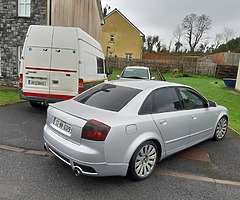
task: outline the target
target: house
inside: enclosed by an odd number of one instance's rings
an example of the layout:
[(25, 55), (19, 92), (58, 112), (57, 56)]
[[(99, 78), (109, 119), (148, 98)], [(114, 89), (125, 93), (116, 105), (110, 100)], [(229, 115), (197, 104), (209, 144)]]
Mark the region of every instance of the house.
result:
[(104, 18), (105, 22), (103, 26), (102, 27), (102, 39), (101, 44), (106, 57), (118, 57), (125, 58), (128, 60), (134, 59), (138, 59), (142, 58), (142, 52), (143, 46), (145, 39), (145, 35), (132, 23), (117, 9), (115, 9), (111, 12)]
[(10, 86), (17, 85), (18, 79), (18, 72), (20, 61), (22, 48), (29, 25), (46, 25), (69, 26), (73, 26), (82, 28), (86, 32), (100, 42), (101, 38), (101, 26), (104, 20), (100, 0), (28, 0), (8, 0), (6, 1), (0, 1), (0, 73), (0, 84), (2, 84)]

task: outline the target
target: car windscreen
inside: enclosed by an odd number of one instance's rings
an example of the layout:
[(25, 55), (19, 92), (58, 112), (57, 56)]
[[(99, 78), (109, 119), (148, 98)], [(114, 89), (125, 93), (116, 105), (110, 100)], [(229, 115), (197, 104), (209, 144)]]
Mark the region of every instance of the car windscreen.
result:
[(118, 112), (119, 111), (141, 91), (142, 90), (126, 87), (105, 83), (94, 87), (81, 94), (75, 98), (73, 99), (76, 101), (80, 103), (88, 105), (94, 107), (106, 110)]
[(146, 69), (138, 69), (130, 68), (126, 68), (124, 72), (123, 73), (122, 77), (127, 78), (134, 78), (147, 79), (149, 77), (148, 72)]

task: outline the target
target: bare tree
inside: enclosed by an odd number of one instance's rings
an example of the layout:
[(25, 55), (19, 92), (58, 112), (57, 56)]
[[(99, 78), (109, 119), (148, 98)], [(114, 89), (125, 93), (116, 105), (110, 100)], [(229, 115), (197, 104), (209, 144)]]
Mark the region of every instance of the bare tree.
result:
[(183, 30), (181, 26), (182, 25), (177, 25), (173, 33), (174, 38), (176, 41), (177, 42), (181, 42), (181, 38), (183, 35)]
[(232, 39), (233, 39), (233, 38), (235, 35), (235, 33), (233, 29), (225, 27), (223, 30), (223, 34), (222, 35), (224, 39), (225, 43), (226, 43)]
[(190, 51), (194, 53), (195, 49), (199, 42), (207, 32), (208, 31), (211, 29), (211, 20), (209, 16), (203, 15), (199, 16), (195, 14), (190, 14), (184, 17), (182, 24), (182, 27), (185, 32), (186, 38), (190, 48)]
[(217, 49), (223, 41), (224, 37), (223, 39), (223, 34), (221, 34), (217, 33), (215, 36), (215, 38), (213, 44), (214, 48)]
[(182, 45), (181, 40), (182, 35), (183, 37), (183, 30), (181, 26), (182, 25), (177, 25), (173, 33), (174, 38), (176, 42), (175, 43), (175, 52), (179, 52), (179, 48), (180, 49)]

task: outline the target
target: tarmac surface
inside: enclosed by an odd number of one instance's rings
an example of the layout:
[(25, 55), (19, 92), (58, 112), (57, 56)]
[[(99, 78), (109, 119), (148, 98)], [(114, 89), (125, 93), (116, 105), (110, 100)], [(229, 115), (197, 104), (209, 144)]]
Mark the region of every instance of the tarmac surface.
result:
[(66, 165), (50, 153), (44, 150), (43, 145), (43, 128), (46, 118), (46, 108), (33, 108), (26, 102), (0, 107), (0, 199), (150, 199), (240, 199), (240, 136), (230, 129), (224, 139), (220, 141), (215, 141), (209, 140), (167, 158), (160, 162), (153, 175), (146, 180), (138, 183), (134, 183), (123, 177), (116, 177), (94, 178), (83, 176), (75, 177), (74, 172)]

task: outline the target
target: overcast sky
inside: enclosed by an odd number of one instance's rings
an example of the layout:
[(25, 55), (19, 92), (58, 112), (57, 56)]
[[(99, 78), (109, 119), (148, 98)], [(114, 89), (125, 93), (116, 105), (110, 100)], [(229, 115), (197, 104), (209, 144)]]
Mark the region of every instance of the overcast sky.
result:
[(235, 37), (240, 37), (240, 0), (101, 0), (103, 8), (108, 4), (111, 8), (109, 12), (116, 8), (120, 11), (139, 29), (146, 35), (144, 36), (153, 35), (158, 35), (165, 45), (169, 46), (169, 42), (173, 37), (173, 32), (178, 24), (180, 24), (186, 15), (194, 13), (195, 14), (200, 15), (204, 14), (210, 17), (212, 21), (212, 28), (209, 32), (209, 37), (213, 39), (217, 33), (223, 33), (224, 26), (225, 27), (233, 29), (235, 33)]

